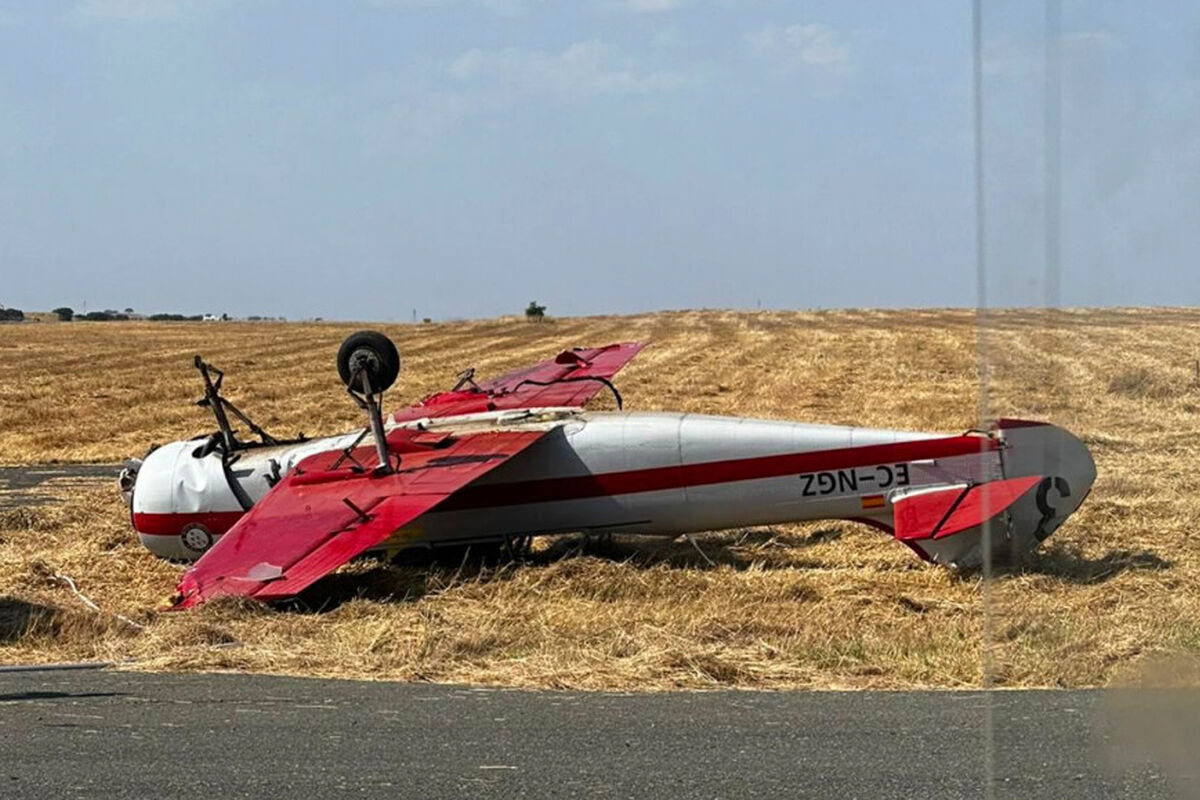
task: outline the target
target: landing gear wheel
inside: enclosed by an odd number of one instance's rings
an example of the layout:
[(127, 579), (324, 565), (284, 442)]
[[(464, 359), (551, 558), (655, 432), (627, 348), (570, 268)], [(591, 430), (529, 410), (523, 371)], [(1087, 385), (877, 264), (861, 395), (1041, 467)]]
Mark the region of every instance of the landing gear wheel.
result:
[(351, 381), (358, 370), (365, 370), (369, 378), (372, 389), (376, 392), (383, 392), (394, 383), (399, 374), (401, 366), (400, 356), (393, 342), (383, 334), (373, 331), (360, 331), (348, 336), (339, 349), (337, 356), (337, 366), (340, 378), (350, 389), (357, 390), (359, 386), (351, 386)]
[(197, 524), (187, 526), (180, 534), (181, 540), (185, 547), (189, 550), (198, 554), (202, 554), (208, 550), (213, 544), (213, 538), (210, 532), (204, 526)]

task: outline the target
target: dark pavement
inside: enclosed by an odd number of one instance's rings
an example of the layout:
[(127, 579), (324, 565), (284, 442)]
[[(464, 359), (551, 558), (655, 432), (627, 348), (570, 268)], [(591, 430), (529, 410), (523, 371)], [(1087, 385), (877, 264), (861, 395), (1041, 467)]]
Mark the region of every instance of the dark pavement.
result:
[(116, 493), (116, 479), (121, 470), (121, 465), (87, 464), (65, 465), (0, 466), (0, 508), (14, 508), (43, 504), (55, 500), (55, 494), (64, 490), (81, 486), (91, 487), (108, 483)]
[(987, 717), (994, 719), (994, 798), (1160, 798), (1189, 796), (1197, 790), (1195, 720), (1200, 719), (1200, 693), (1026, 692), (793, 693), (727, 692), (636, 695), (470, 689), (439, 686), (232, 675), (161, 675), (84, 670), (0, 673), (0, 797), (417, 797), (430, 799), (467, 797), (744, 798), (758, 797), (933, 798), (986, 797)]

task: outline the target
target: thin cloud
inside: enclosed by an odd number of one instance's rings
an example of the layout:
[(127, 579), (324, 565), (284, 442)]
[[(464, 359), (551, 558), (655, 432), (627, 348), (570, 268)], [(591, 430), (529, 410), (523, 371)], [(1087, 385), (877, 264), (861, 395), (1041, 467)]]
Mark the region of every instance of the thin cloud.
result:
[(646, 94), (675, 91), (687, 81), (681, 73), (670, 71), (639, 71), (633, 60), (601, 42), (593, 41), (574, 43), (559, 53), (513, 48), (498, 50), (471, 49), (453, 60), (447, 68), (447, 74), (457, 81), (481, 84), (510, 95), (549, 94), (566, 99), (598, 94)]
[(494, 50), (474, 49), (463, 52), (422, 81), (420, 89), (407, 89), (407, 98), (394, 104), (365, 126), (365, 144), (370, 152), (413, 154), (437, 148), (461, 128), (479, 121), (510, 114), (517, 107), (538, 103), (568, 105), (599, 97), (644, 96), (673, 92), (686, 85), (687, 79), (681, 72), (644, 70), (622, 52), (599, 41), (577, 42), (558, 52), (512, 48)]
[[(1040, 74), (1044, 66), (1045, 50), (1042, 44), (1033, 45), (1011, 39), (1000, 39), (984, 46), (982, 61), (984, 75), (999, 77), (1020, 77)], [(1062, 58), (1066, 61), (1080, 61), (1122, 48), (1124, 43), (1118, 35), (1106, 30), (1089, 30), (1064, 33), (1060, 38)]]
[(179, 19), (199, 12), (203, 12), (230, 5), (231, 0), (84, 0), (71, 11), (74, 16), (82, 18), (117, 21), (146, 21)]
[(508, 16), (517, 16), (527, 13), (537, 6), (543, 4), (546, 0), (366, 0), (368, 6), (381, 9), (399, 8), (404, 9), (434, 9), (468, 5), (477, 6), (489, 11)]
[(658, 13), (676, 10), (680, 8), (684, 5), (683, 0), (625, 0), (625, 6), (630, 10), (639, 13)]
[(751, 52), (781, 71), (792, 71), (804, 69), (813, 69), (837, 76), (847, 76), (851, 69), (851, 47), (849, 41), (839, 31), (820, 23), (800, 23), (786, 26), (768, 25), (757, 31), (745, 35), (744, 39)]
[(1095, 30), (1071, 32), (1063, 34), (1061, 38), (1062, 45), (1065, 49), (1073, 51), (1084, 50), (1108, 50), (1121, 47), (1123, 43), (1119, 36), (1107, 30)]
[(488, 110), (488, 102), (486, 98), (469, 94), (437, 91), (406, 102), (395, 104), (378, 118), (368, 121), (364, 129), (364, 143), (368, 153), (420, 153), (434, 147), (468, 120)]

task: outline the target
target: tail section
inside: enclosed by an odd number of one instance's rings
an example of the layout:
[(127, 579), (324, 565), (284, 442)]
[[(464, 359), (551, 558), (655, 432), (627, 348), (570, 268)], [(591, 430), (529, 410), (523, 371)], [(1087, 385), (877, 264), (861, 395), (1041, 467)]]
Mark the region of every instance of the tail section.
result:
[(996, 422), (991, 434), (1001, 441), (1001, 478), (980, 483), (965, 482), (900, 489), (892, 496), (895, 536), (928, 560), (958, 568), (978, 567), (983, 557), (983, 536), (988, 535), (994, 558), (1012, 558), (1034, 549), (1063, 523), (1084, 501), (1096, 476), (1095, 465), (1085, 445), (1068, 432), (1049, 424), (1003, 419)]

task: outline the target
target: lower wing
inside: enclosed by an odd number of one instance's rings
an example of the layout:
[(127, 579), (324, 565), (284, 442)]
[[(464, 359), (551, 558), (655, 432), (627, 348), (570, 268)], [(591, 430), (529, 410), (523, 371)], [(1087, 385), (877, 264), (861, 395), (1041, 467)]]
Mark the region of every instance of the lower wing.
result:
[(292, 596), (347, 561), (383, 541), (464, 486), (530, 446), (544, 435), (544, 431), (495, 431), (440, 439), (427, 447), (416, 442), (402, 452), (399, 468), (386, 474), (361, 467), (363, 460), (335, 451), (318, 454), (300, 462), (183, 575), (173, 599), (173, 608), (187, 608), (220, 596), (245, 596), (268, 601)]

